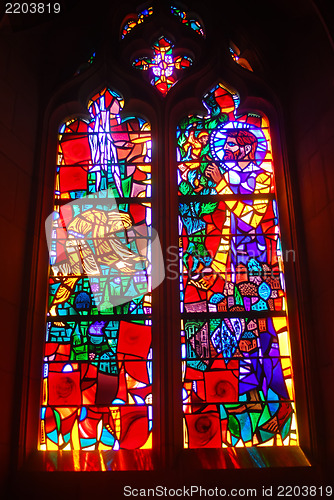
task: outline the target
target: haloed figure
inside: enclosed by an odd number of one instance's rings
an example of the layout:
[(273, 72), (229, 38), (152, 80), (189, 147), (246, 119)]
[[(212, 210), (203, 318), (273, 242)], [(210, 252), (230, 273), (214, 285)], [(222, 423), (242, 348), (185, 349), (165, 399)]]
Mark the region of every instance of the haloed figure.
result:
[(217, 194), (236, 195), (236, 199), (225, 199), (226, 206), (225, 235), (222, 239), (220, 247), (215, 258), (217, 265), (214, 261), (211, 267), (221, 274), (225, 274), (229, 255), (232, 274), (231, 279), (234, 280), (233, 276), (236, 266), (240, 263), (247, 264), (250, 258), (262, 261), (266, 261), (266, 246), (260, 225), (268, 205), (267, 200), (248, 199), (242, 195), (264, 194), (270, 192), (270, 174), (263, 169), (256, 160), (256, 154), (258, 143), (256, 135), (249, 130), (241, 129), (226, 129), (226, 139), (223, 149), (225, 153), (220, 164), (212, 163), (206, 168), (205, 175), (216, 183)]
[[(229, 162), (238, 162), (234, 166), (228, 165), (228, 170), (239, 171), (245, 170), (248, 174), (244, 176), (247, 184), (249, 176), (252, 180), (257, 176), (255, 175), (250, 176), (249, 172), (253, 170), (248, 168), (251, 162), (254, 168), (255, 165), (252, 162), (255, 161), (255, 154), (257, 146), (257, 139), (254, 134), (246, 130), (229, 130), (224, 147), (224, 163)], [(212, 179), (217, 185), (223, 179), (223, 175), (217, 164), (210, 164), (206, 169), (206, 176)], [(252, 181), (249, 187), (255, 187), (255, 185)], [(233, 184), (237, 184), (235, 181)]]

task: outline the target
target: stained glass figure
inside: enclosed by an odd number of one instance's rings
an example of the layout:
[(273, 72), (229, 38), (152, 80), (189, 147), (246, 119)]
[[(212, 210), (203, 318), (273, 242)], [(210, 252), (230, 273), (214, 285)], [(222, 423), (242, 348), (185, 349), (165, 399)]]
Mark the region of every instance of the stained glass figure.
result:
[(141, 11), (136, 15), (134, 15), (128, 18), (125, 22), (122, 27), (121, 33), (121, 37), (122, 39), (134, 28), (148, 19), (153, 13), (153, 7), (149, 7)]
[(182, 120), (177, 130), (177, 149), (179, 197), (180, 275), (181, 339), (183, 374), (184, 444), (186, 448), (296, 445), (298, 441), (295, 413), (293, 381), (287, 318), (283, 263), (275, 188), (270, 132), (267, 117), (252, 113), (238, 114), (238, 95), (219, 84), (204, 96), (203, 102), (208, 110), (208, 116), (192, 115)]
[(180, 9), (172, 5), (171, 10), (172, 14), (173, 14), (178, 17), (179, 20), (184, 24), (192, 29), (197, 33), (203, 37), (205, 37), (205, 33), (204, 28), (202, 24), (198, 18), (194, 13), (189, 13), (185, 10)]
[[(149, 123), (140, 118), (132, 117), (120, 118), (123, 100), (119, 94), (109, 89), (103, 89), (88, 102), (89, 119), (71, 119), (62, 125), (59, 133), (54, 208), (50, 245), (49, 305), (44, 352), (44, 365), (41, 416), (40, 450), (107, 450), (152, 448), (152, 390), (151, 305), (151, 259), (149, 243), (151, 239), (151, 135)], [(150, 265), (143, 266), (143, 259)]]
[(172, 51), (173, 45), (168, 39), (163, 36), (161, 36), (154, 44), (152, 48), (154, 52), (154, 56), (152, 59), (145, 57), (138, 58), (133, 62), (133, 66), (139, 69), (149, 72), (151, 84), (165, 96), (173, 85), (178, 81), (178, 70), (189, 68), (192, 64), (191, 58), (187, 56), (174, 56)]

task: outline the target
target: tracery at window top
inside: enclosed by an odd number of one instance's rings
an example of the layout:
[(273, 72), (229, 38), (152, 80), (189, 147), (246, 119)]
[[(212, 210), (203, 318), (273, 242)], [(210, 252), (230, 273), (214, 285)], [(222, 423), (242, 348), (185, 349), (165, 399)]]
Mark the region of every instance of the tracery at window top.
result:
[(235, 62), (244, 68), (250, 71), (253, 71), (253, 69), (246, 57), (245, 57), (243, 53), (242, 55), (240, 50), (234, 43), (230, 41), (230, 45), (229, 50), (231, 54), (231, 56)]
[(138, 13), (138, 14), (130, 16), (127, 19), (123, 24), (121, 32), (121, 37), (122, 39), (131, 32), (131, 30), (146, 21), (153, 13), (153, 7), (149, 6)]
[(150, 83), (164, 96), (166, 96), (168, 92), (175, 84), (179, 80), (180, 71), (190, 67), (192, 64), (192, 59), (186, 55), (174, 56), (173, 51), (173, 45), (166, 37), (162, 36), (152, 45), (153, 53), (153, 58), (143, 57), (138, 58), (132, 63), (135, 68), (149, 72)]
[(269, 124), (266, 117), (250, 113), (243, 115), (237, 115), (238, 97), (219, 84), (206, 95), (203, 102), (209, 111), (207, 116), (190, 116), (182, 121), (177, 130), (178, 147), (177, 152), (179, 197), (180, 279), (182, 367), (184, 423), (184, 444), (185, 448), (296, 445), (298, 441), (295, 414), (293, 380), (286, 307), (284, 276)]
[(76, 71), (74, 76), (76, 76), (87, 70), (94, 62), (96, 55), (95, 51), (92, 51), (88, 59), (84, 63), (80, 64), (80, 65)]
[(88, 105), (90, 119), (72, 119), (63, 124), (59, 131), (53, 222), (51, 226), (50, 255), (49, 303), (44, 354), (44, 366), (41, 416), (40, 449), (55, 450), (88, 450), (152, 448), (152, 390), (151, 307), (151, 257), (150, 253), (151, 225), (151, 135), (149, 122), (137, 117), (120, 118), (123, 99), (113, 90), (105, 89), (93, 97)]
[(193, 13), (188, 11), (188, 9), (174, 6), (171, 6), (171, 10), (172, 14), (176, 16), (183, 24), (189, 27), (193, 30), (200, 35), (205, 38), (205, 32), (204, 27), (197, 15)]

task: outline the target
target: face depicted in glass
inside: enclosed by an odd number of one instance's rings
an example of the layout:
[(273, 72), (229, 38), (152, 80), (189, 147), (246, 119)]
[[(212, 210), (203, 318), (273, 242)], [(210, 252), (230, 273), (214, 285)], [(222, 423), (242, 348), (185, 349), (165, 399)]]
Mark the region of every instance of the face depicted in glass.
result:
[(228, 136), (225, 143), (224, 148), (225, 153), (224, 154), (224, 159), (229, 160), (237, 160), (239, 155), (240, 149), (240, 148), (235, 138)]
[(130, 217), (128, 214), (112, 212), (108, 214), (108, 223), (110, 224), (112, 232), (113, 231), (119, 231), (123, 230), (132, 226), (132, 222)]
[(206, 132), (202, 132), (198, 135), (198, 139), (200, 143), (204, 146), (208, 143), (209, 138), (209, 134)]
[(224, 160), (229, 161), (246, 159), (250, 159), (248, 156), (251, 150), (251, 145), (247, 144), (243, 146), (239, 145), (235, 137), (228, 136), (225, 143), (224, 148), (225, 153), (224, 154)]

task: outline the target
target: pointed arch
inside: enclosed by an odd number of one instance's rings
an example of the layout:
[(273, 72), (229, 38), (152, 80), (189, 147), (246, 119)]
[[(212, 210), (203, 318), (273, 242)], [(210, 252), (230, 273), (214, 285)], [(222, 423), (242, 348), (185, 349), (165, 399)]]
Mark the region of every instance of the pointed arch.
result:
[(93, 96), (88, 103), (89, 118), (75, 118), (68, 120), (61, 125), (58, 138), (58, 153), (54, 197), (54, 212), (47, 222), (50, 261), (48, 313), (45, 343), (40, 432), (40, 450), (87, 450), (150, 449), (152, 445), (152, 389), (151, 306), (152, 273), (151, 220), (151, 137), (150, 124), (141, 118), (133, 117), (121, 118), (120, 113), (124, 103), (123, 98), (113, 90), (104, 88)]
[(209, 448), (298, 445), (298, 441), (284, 277), (284, 260), (280, 240), (279, 212), (277, 204), (274, 169), (269, 122), (264, 114), (238, 112), (239, 96), (220, 82), (204, 96), (203, 102), (209, 113), (205, 116), (191, 115), (181, 121), (177, 130), (177, 147), (179, 203), (181, 337), (184, 425), (184, 448)]

